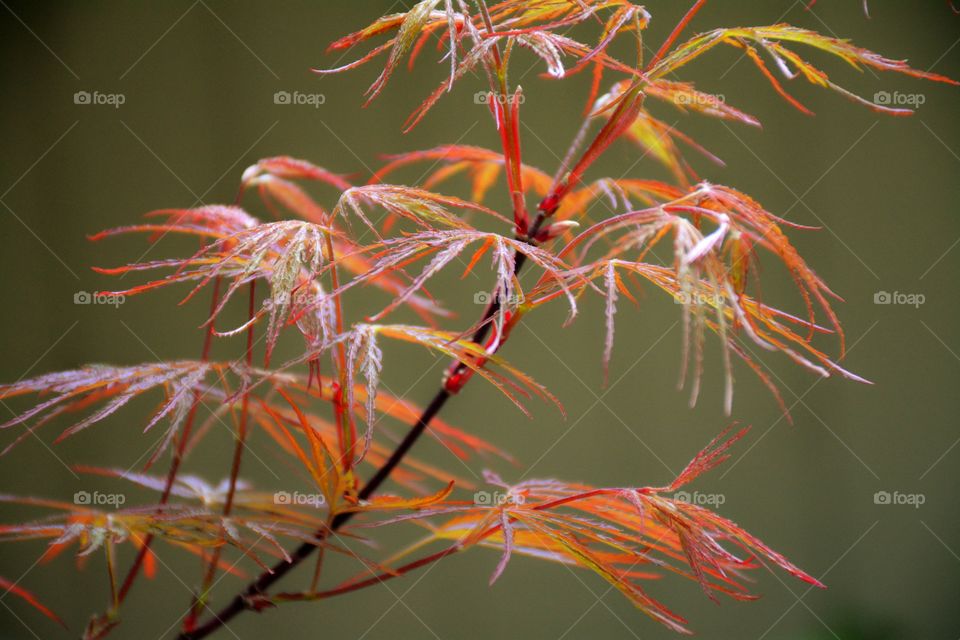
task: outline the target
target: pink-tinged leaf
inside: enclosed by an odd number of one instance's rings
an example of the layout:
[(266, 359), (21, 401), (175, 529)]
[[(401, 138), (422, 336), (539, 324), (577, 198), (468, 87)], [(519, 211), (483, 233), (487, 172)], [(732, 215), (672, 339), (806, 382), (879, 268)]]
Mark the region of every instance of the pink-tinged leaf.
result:
[[(617, 310), (608, 291), (627, 294), (616, 272), (641, 277), (667, 293), (682, 307), (683, 343), (681, 386), (690, 379), (691, 404), (697, 398), (703, 369), (705, 332), (709, 329), (720, 337), (726, 384), (723, 404), (729, 414), (733, 397), (732, 356), (742, 359), (774, 394), (783, 411), (787, 410), (771, 379), (750, 354), (750, 344), (769, 351), (779, 351), (799, 365), (822, 377), (837, 375), (860, 382), (868, 382), (840, 366), (812, 343), (815, 334), (834, 333), (839, 337), (841, 358), (844, 350), (843, 332), (829, 299), (835, 295), (800, 256), (784, 232), (783, 227), (801, 227), (771, 214), (750, 198), (730, 188), (703, 183), (695, 189), (659, 205), (616, 215), (593, 225), (574, 238), (558, 256), (572, 266), (566, 275), (569, 289), (579, 294), (588, 283), (607, 297), (607, 331), (604, 360), (610, 351), (611, 313)], [(758, 253), (761, 248), (771, 252), (792, 276), (808, 316), (804, 319), (763, 304), (756, 296), (748, 295), (748, 284), (754, 282), (759, 296)], [(543, 280), (527, 295), (530, 307), (540, 306), (563, 294), (554, 283)], [(663, 244), (671, 244), (667, 260), (653, 252)], [(821, 327), (816, 317), (821, 313), (827, 317), (832, 328)], [(606, 247), (601, 258), (591, 262), (591, 254), (599, 247)]]
[(376, 407), (377, 394), (382, 370), (382, 352), (377, 344), (375, 327), (362, 325), (353, 332), (348, 341), (346, 378), (348, 386), (347, 390), (348, 405), (352, 410), (356, 401), (354, 392), (358, 373), (362, 373), (365, 380), (365, 418), (367, 427), (364, 437), (364, 446), (356, 461), (361, 461), (369, 450), (373, 439), (373, 431), (377, 416)]
[(106, 230), (90, 236), (89, 240), (96, 241), (109, 237), (130, 233), (150, 233), (152, 242), (169, 233), (196, 235), (209, 240), (218, 240), (233, 234), (256, 226), (259, 221), (239, 207), (219, 205), (210, 205), (192, 209), (163, 209), (144, 214), (149, 218), (166, 218), (166, 222), (133, 225)]
[(350, 212), (360, 219), (378, 238), (381, 235), (364, 210), (362, 205), (372, 205), (382, 208), (391, 216), (410, 220), (421, 228), (430, 230), (435, 228), (472, 229), (470, 225), (455, 213), (458, 209), (463, 212), (480, 212), (508, 224), (508, 220), (493, 210), (478, 204), (450, 196), (446, 196), (416, 188), (392, 185), (374, 184), (346, 190), (333, 211), (333, 215), (345, 218)]
[[(441, 268), (462, 253), (469, 245), (480, 243), (483, 251), (490, 251), (496, 282), (489, 294), (497, 296), (501, 303), (497, 318), (501, 327), (505, 326), (507, 313), (523, 305), (526, 298), (513, 274), (514, 255), (521, 254), (543, 271), (546, 277), (557, 285), (569, 304), (571, 321), (577, 313), (576, 301), (566, 280), (568, 276), (562, 275), (569, 268), (551, 253), (522, 241), (497, 234), (480, 232), (472, 229), (454, 229), (418, 233), (396, 238), (388, 238), (370, 248), (381, 250), (372, 256), (373, 269), (343, 285), (336, 295), (371, 279), (407, 266), (430, 255), (437, 254), (410, 287), (398, 296), (395, 302), (377, 316), (379, 318), (404, 301)], [(473, 268), (480, 253), (468, 265), (467, 273)]]
[(612, 260), (608, 265), (604, 276), (604, 280), (606, 295), (605, 310), (606, 330), (603, 358), (604, 381), (607, 382), (609, 378), (609, 366), (612, 355), (614, 343), (615, 320), (617, 296), (618, 289), (622, 286), (618, 281), (618, 277), (616, 271), (616, 263)]
[(0, 385), (0, 400), (33, 393), (53, 396), (1, 425), (0, 430), (21, 424), (28, 425), (26, 431), (4, 450), (4, 454), (27, 436), (60, 415), (81, 411), (99, 403), (104, 403), (100, 408), (63, 431), (57, 439), (58, 442), (110, 416), (134, 398), (154, 389), (164, 389), (167, 398), (147, 424), (148, 430), (166, 416), (171, 418), (161, 445), (153, 456), (159, 455), (180, 428), (188, 410), (197, 400), (196, 394), (206, 394), (204, 381), (209, 373), (217, 369), (214, 365), (202, 362), (184, 361), (182, 362), (154, 363), (128, 367), (114, 367), (103, 365), (91, 365), (81, 369), (48, 374), (9, 385)]
[(203, 287), (218, 278), (232, 279), (207, 322), (213, 322), (240, 288), (259, 277), (269, 281), (271, 293), (253, 319), (232, 330), (218, 331), (218, 335), (232, 335), (243, 331), (252, 323), (264, 316), (268, 317), (267, 338), (267, 358), (272, 353), (282, 328), (307, 312), (323, 306), (326, 296), (317, 277), (326, 266), (325, 251), (326, 240), (337, 232), (320, 224), (295, 219), (258, 225), (226, 236), (204, 247), (190, 258), (139, 263), (116, 269), (97, 269), (104, 273), (115, 274), (175, 267), (176, 272), (164, 278), (112, 294), (132, 295), (183, 282), (198, 282), (182, 302), (188, 301)]
[[(473, 72), (477, 66), (481, 64), (498, 42), (498, 39), (488, 39), (473, 47), (468, 54), (461, 59), (452, 78), (453, 83), (469, 73)], [(408, 118), (404, 125), (404, 131), (408, 132), (415, 128), (431, 109), (449, 89), (450, 81), (445, 81), (436, 88)]]

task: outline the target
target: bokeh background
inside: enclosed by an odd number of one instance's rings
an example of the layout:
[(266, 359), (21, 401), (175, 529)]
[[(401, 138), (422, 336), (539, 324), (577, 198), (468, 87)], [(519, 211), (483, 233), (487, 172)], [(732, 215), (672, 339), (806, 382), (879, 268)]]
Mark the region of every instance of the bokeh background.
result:
[[(695, 489), (725, 496), (720, 510), (830, 585), (813, 591), (781, 574), (758, 574), (758, 603), (710, 602), (692, 585), (669, 579), (650, 587), (707, 638), (957, 638), (960, 634), (960, 525), (957, 497), (960, 326), (956, 281), (960, 264), (958, 89), (828, 64), (833, 77), (865, 96), (881, 91), (923, 96), (914, 118), (886, 118), (808, 85), (791, 88), (818, 116), (806, 117), (783, 103), (749, 63), (733, 50), (718, 50), (690, 67), (686, 78), (760, 117), (765, 127), (757, 131), (663, 109), (658, 113), (727, 161), (723, 168), (692, 158), (703, 177), (747, 191), (773, 211), (822, 231), (792, 233), (801, 253), (847, 302), (838, 305), (850, 346), (846, 366), (875, 382), (871, 387), (835, 379), (819, 381), (784, 360), (760, 354), (780, 386), (796, 423), (790, 426), (759, 382), (739, 366), (734, 418), (755, 427), (728, 464), (699, 481)], [(103, 228), (130, 223), (152, 209), (232, 201), (241, 171), (261, 157), (288, 153), (344, 173), (369, 174), (383, 154), (453, 142), (497, 148), (487, 111), (472, 100), (480, 85), (465, 80), (411, 135), (399, 135), (404, 118), (443, 77), (444, 67), (424, 58), (416, 75), (400, 71), (379, 101), (361, 110), (361, 94), (379, 71), (376, 64), (345, 75), (318, 77), (308, 69), (338, 63), (323, 51), (331, 40), (409, 2), (99, 1), (1, 1), (0, 69), (3, 79), (0, 169), (1, 381), (97, 362), (128, 363), (197, 356), (206, 302), (177, 307), (178, 291), (131, 299), (120, 308), (74, 305), (74, 294), (114, 286), (88, 269), (137, 259), (147, 247), (137, 239), (91, 244), (84, 237)], [(654, 293), (621, 314), (610, 386), (601, 386), (602, 315), (595, 299), (573, 326), (562, 328), (562, 308), (533, 315), (503, 353), (564, 400), (566, 421), (550, 407), (534, 406), (535, 422), (527, 420), (491, 389), (477, 383), (448, 407), (443, 417), (516, 453), (520, 468), (490, 463), (507, 478), (554, 477), (605, 485), (662, 484), (724, 426), (718, 354), (710, 352), (705, 393), (694, 410), (676, 387), (681, 342), (678, 307)], [(333, 601), (238, 618), (219, 638), (670, 638), (594, 575), (517, 557), (493, 589), (486, 585), (497, 554), (478, 550), (421, 574)], [(691, 29), (784, 21), (844, 37), (920, 68), (960, 78), (960, 20), (945, 2), (871, 2), (868, 20), (859, 1), (767, 2), (711, 2)], [(136, 462), (156, 437), (140, 434), (150, 399), (62, 444), (53, 446), (51, 428), (0, 461), (3, 492), (63, 497), (112, 485), (74, 477), (66, 465), (74, 462), (126, 467)], [(43, 543), (20, 543), (0, 548), (0, 574), (30, 589), (64, 616), (72, 630), (65, 633), (11, 596), (0, 597), (0, 638), (76, 637), (91, 612), (102, 610), (108, 598), (99, 555), (79, 573), (70, 557), (36, 566)], [(552, 172), (576, 128), (586, 77), (560, 83), (538, 77), (539, 65), (524, 78), (525, 160)], [(154, 583), (137, 585), (116, 638), (168, 638), (199, 577), (195, 559), (161, 547), (162, 567)], [(432, 396), (444, 363), (413, 349), (387, 350), (385, 382), (420, 403)], [(249, 458), (242, 475), (267, 487), (299, 482), (259, 432), (253, 445), (265, 447), (262, 463)], [(187, 466), (215, 480), (225, 474), (231, 443), (227, 432), (213, 432)], [(653, 2), (648, 42), (660, 43), (689, 2)], [(482, 285), (449, 280), (434, 291), (467, 318), (478, 312), (470, 297)], [(622, 142), (598, 165), (596, 175), (617, 175), (636, 160), (637, 150)], [(441, 446), (424, 441), (415, 453), (429, 462), (467, 473)], [(321, 106), (275, 104), (277, 91), (324, 94)], [(123, 95), (121, 106), (74, 104), (77, 91)], [(874, 304), (877, 292), (923, 294), (921, 306)], [(876, 492), (923, 495), (923, 506), (876, 504)], [(661, 169), (647, 159), (633, 167), (632, 177), (662, 176)], [(4, 506), (4, 523), (37, 516), (37, 512)], [(219, 357), (235, 357), (241, 345), (229, 339), (216, 346)], [(772, 271), (766, 292), (789, 283)], [(175, 255), (185, 247), (172, 242), (156, 254)], [(151, 497), (125, 487), (133, 501)]]

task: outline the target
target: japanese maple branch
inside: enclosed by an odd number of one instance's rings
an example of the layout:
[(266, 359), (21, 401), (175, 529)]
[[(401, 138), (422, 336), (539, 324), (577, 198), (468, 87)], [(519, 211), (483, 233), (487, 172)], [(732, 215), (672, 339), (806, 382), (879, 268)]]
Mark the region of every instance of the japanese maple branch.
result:
[[(317, 549), (316, 542), (304, 542), (290, 554), (289, 560), (282, 560), (261, 575), (238, 594), (210, 620), (194, 629), (180, 634), (177, 640), (200, 640), (217, 631), (229, 621), (247, 609), (255, 608), (252, 600), (265, 592), (288, 573), (299, 565)], [(361, 489), (357, 497), (361, 500), (369, 499), (389, 477), (427, 428), (431, 422), (454, 394), (444, 385), (435, 395), (416, 422), (388, 459)], [(545, 221), (557, 211), (570, 183), (566, 181), (557, 184), (540, 205), (538, 213), (525, 238), (518, 238), (536, 247), (536, 239)], [(486, 309), (479, 325), (470, 339), (477, 344), (482, 344), (491, 329), (492, 320), (501, 308), (500, 296), (495, 296)], [(352, 519), (354, 512), (344, 512), (337, 515), (327, 529), (316, 532), (316, 538), (322, 539), (335, 532)], [(516, 256), (514, 263), (514, 276), (518, 276), (526, 263), (526, 256), (521, 253)], [(585, 155), (599, 155), (595, 148), (598, 144), (596, 139)], [(466, 366), (461, 363), (454, 368), (452, 375), (465, 372)], [(598, 140), (609, 135), (606, 126), (598, 135)]]
[[(280, 561), (269, 571), (262, 574), (239, 593), (210, 620), (194, 629), (180, 634), (179, 640), (199, 640), (212, 634), (245, 610), (253, 608), (252, 599), (263, 593), (301, 563), (317, 549), (316, 542), (304, 542), (291, 553), (289, 560)], [(421, 436), (434, 418), (454, 394), (444, 385), (435, 395), (422, 414), (387, 460), (361, 489), (357, 497), (361, 500), (369, 499), (388, 478)], [(566, 180), (558, 182), (539, 206), (539, 212), (530, 228), (526, 238), (520, 238), (533, 246), (544, 222), (556, 212), (563, 198), (569, 191), (571, 183), (569, 175)], [(611, 131), (604, 126), (577, 165), (580, 174), (612, 142)], [(486, 309), (479, 325), (470, 340), (481, 345), (491, 330), (492, 319), (499, 312), (501, 305), (500, 296), (495, 296)], [(319, 530), (315, 536), (321, 540), (336, 531), (352, 519), (354, 512), (346, 512), (336, 515), (328, 530)], [(521, 253), (516, 256), (514, 263), (514, 275), (518, 276), (526, 262), (526, 256)], [(465, 372), (466, 366), (461, 363), (455, 367), (452, 375)]]
[[(550, 192), (539, 204), (537, 216), (529, 227), (517, 224), (516, 238), (536, 247), (544, 222), (555, 214), (564, 198), (579, 181), (583, 174), (624, 131), (635, 118), (640, 109), (643, 95), (636, 85), (624, 93), (613, 113), (571, 171), (555, 182)], [(318, 548), (315, 541), (303, 542), (291, 553), (289, 559), (278, 562), (271, 570), (260, 575), (203, 625), (181, 634), (178, 640), (199, 640), (212, 634), (245, 610), (258, 608), (254, 600), (301, 563)], [(357, 496), (360, 500), (369, 499), (389, 477), (448, 401), (461, 387), (452, 387), (445, 382), (389, 458), (360, 490)], [(519, 131), (514, 128), (519, 97), (510, 100), (499, 52), (494, 50), (503, 103), (509, 101), (510, 113), (501, 107), (502, 122), (511, 131), (503, 133), (505, 163), (507, 167), (515, 219), (521, 223), (526, 210), (520, 209), (513, 190), (520, 184)], [(470, 340), (477, 344), (483, 344), (492, 328), (493, 319), (501, 308), (501, 296), (493, 296)], [(342, 512), (335, 517), (328, 528), (316, 532), (316, 538), (322, 539), (335, 532), (352, 519), (354, 512)], [(514, 261), (513, 277), (518, 277), (526, 262), (526, 255), (518, 252)], [(447, 380), (467, 374), (467, 367), (462, 362), (456, 364), (448, 374)], [(579, 134), (572, 144), (579, 145)], [(470, 379), (464, 378), (463, 385)]]

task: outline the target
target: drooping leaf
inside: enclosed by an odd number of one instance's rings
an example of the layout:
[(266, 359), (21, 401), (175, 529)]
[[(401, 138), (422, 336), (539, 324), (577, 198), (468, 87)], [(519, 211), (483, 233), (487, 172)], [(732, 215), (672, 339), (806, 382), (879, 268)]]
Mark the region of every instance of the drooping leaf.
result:
[(262, 159), (245, 170), (241, 179), (241, 189), (257, 186), (270, 177), (288, 180), (307, 180), (327, 184), (341, 191), (345, 191), (352, 186), (345, 177), (313, 164), (308, 161), (287, 156), (280, 156)]
[[(778, 351), (809, 370), (824, 377), (835, 374), (861, 382), (866, 381), (846, 370), (812, 344), (815, 334), (831, 332), (818, 324), (818, 311), (823, 313), (840, 339), (841, 358), (844, 350), (843, 331), (828, 299), (835, 296), (793, 247), (782, 227), (795, 226), (764, 210), (759, 204), (733, 189), (704, 183), (688, 193), (663, 204), (610, 217), (581, 232), (559, 255), (574, 266), (566, 279), (572, 289), (582, 289), (584, 280), (599, 281), (607, 300), (607, 337), (604, 351), (605, 368), (612, 349), (616, 296), (630, 293), (620, 274), (639, 276), (669, 294), (683, 309), (684, 354), (681, 381), (691, 378), (691, 403), (697, 398), (703, 367), (704, 331), (711, 330), (720, 337), (727, 383), (724, 408), (730, 413), (733, 393), (732, 356), (742, 359), (774, 393), (783, 408), (787, 410), (769, 377), (749, 353), (748, 343), (769, 351)], [(759, 299), (759, 282), (756, 267), (759, 249), (764, 249), (778, 260), (792, 277), (808, 314), (806, 320), (763, 304)], [(528, 295), (534, 308), (562, 294), (554, 284), (543, 282)], [(656, 255), (656, 248), (672, 240), (667, 260)], [(591, 262), (588, 256), (597, 247), (605, 247), (601, 259)], [(757, 283), (753, 297), (747, 293), (750, 281)]]
[(506, 219), (496, 212), (481, 205), (450, 196), (446, 196), (421, 189), (401, 186), (380, 184), (373, 184), (352, 188), (344, 193), (333, 212), (335, 216), (345, 217), (350, 212), (359, 219), (379, 238), (380, 234), (363, 208), (364, 204), (378, 206), (385, 210), (390, 216), (410, 220), (423, 229), (431, 230), (437, 228), (468, 229), (473, 228), (455, 213), (457, 209), (466, 212), (480, 212), (491, 216), (503, 222), (508, 223)]
[[(486, 350), (483, 346), (462, 338), (453, 333), (409, 325), (365, 325), (361, 324), (354, 327), (343, 339), (351, 339), (354, 334), (361, 333), (367, 336), (367, 340), (380, 335), (400, 341), (416, 344), (461, 362), (471, 371), (485, 379), (493, 385), (528, 416), (528, 412), (521, 399), (534, 395), (550, 401), (562, 408), (558, 401), (542, 386), (518, 369)], [(377, 375), (370, 371), (374, 378), (372, 383), (368, 378), (368, 385), (377, 383)]]
[(117, 367), (105, 365), (89, 365), (80, 369), (47, 374), (0, 387), (0, 401), (28, 394), (41, 394), (50, 397), (2, 424), (0, 429), (7, 429), (17, 425), (25, 425), (27, 430), (2, 452), (6, 453), (27, 436), (58, 416), (81, 411), (99, 404), (99, 408), (63, 431), (57, 439), (58, 442), (108, 417), (135, 398), (154, 389), (162, 389), (165, 394), (165, 401), (146, 424), (145, 431), (150, 429), (164, 418), (169, 416), (169, 423), (161, 445), (154, 454), (154, 458), (163, 451), (180, 428), (191, 406), (209, 391), (207, 378), (212, 374), (222, 375), (227, 367), (195, 361), (152, 363), (127, 367)]
[(778, 92), (801, 111), (810, 112), (786, 91), (767, 67), (757, 48), (767, 54), (785, 78), (790, 81), (799, 75), (812, 84), (834, 90), (851, 100), (863, 104), (876, 111), (894, 115), (910, 115), (910, 109), (877, 104), (855, 94), (830, 80), (827, 74), (807, 61), (786, 45), (791, 44), (803, 44), (837, 57), (859, 71), (864, 68), (898, 73), (917, 78), (957, 85), (956, 81), (942, 75), (913, 69), (905, 61), (891, 60), (869, 50), (857, 47), (846, 40), (825, 36), (812, 31), (783, 24), (762, 27), (717, 29), (697, 36), (677, 47), (654, 66), (649, 72), (652, 78), (659, 79), (673, 72), (719, 44), (726, 44), (744, 50)]
[(230, 331), (222, 331), (220, 335), (232, 335), (246, 329), (251, 323), (264, 316), (268, 316), (267, 339), (268, 358), (276, 343), (282, 328), (309, 310), (321, 307), (326, 296), (317, 277), (326, 265), (326, 240), (333, 230), (312, 222), (288, 220), (260, 224), (219, 239), (204, 247), (191, 258), (143, 262), (113, 269), (96, 269), (100, 272), (113, 275), (167, 268), (175, 269), (174, 273), (162, 279), (112, 293), (116, 295), (132, 295), (182, 282), (199, 281), (183, 301), (191, 299), (197, 292), (218, 277), (232, 280), (207, 322), (212, 322), (241, 287), (259, 278), (266, 279), (270, 286), (270, 294), (250, 321)]
[[(546, 277), (558, 285), (562, 291), (569, 293), (565, 275), (566, 265), (549, 252), (522, 241), (493, 233), (487, 233), (470, 229), (421, 232), (403, 237), (385, 239), (369, 250), (381, 249), (372, 256), (373, 270), (345, 284), (336, 294), (383, 274), (388, 273), (431, 255), (432, 259), (404, 292), (373, 318), (378, 320), (403, 303), (439, 271), (458, 257), (471, 245), (481, 244), (466, 267), (464, 277), (472, 271), (479, 260), (486, 253), (490, 253), (496, 281), (491, 292), (480, 292), (500, 302), (495, 322), (500, 329), (506, 326), (506, 314), (524, 304), (525, 297), (514, 274), (516, 255), (520, 254), (543, 271)], [(577, 314), (576, 302), (572, 295), (566, 295), (570, 308), (570, 320)]]
[[(649, 593), (646, 583), (672, 573), (698, 582), (708, 597), (724, 595), (740, 601), (755, 598), (747, 590), (747, 572), (764, 566), (754, 560), (760, 557), (814, 587), (824, 585), (733, 522), (696, 503), (679, 490), (727, 459), (729, 448), (747, 432), (742, 429), (729, 438), (727, 429), (699, 453), (667, 487), (597, 488), (553, 480), (529, 480), (510, 486), (492, 474), (486, 476), (496, 491), (475, 493), (474, 502), (446, 501), (402, 515), (391, 515), (371, 527), (401, 522), (419, 523), (429, 531), (428, 537), (391, 558), (392, 564), (436, 540), (453, 542), (447, 553), (460, 552), (475, 546), (494, 548), (502, 553), (493, 575), (498, 577), (512, 556), (525, 556), (592, 570), (632, 601), (642, 612), (675, 631), (687, 634), (686, 621)], [(443, 556), (441, 552), (396, 568), (379, 579), (389, 579)], [(351, 580), (329, 593), (350, 588)]]

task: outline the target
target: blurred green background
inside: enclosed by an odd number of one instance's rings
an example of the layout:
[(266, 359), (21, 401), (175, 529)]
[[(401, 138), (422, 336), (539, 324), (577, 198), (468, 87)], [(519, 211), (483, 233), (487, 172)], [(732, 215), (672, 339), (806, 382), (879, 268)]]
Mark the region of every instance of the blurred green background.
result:
[[(837, 305), (851, 345), (846, 366), (877, 383), (872, 387), (835, 379), (820, 382), (781, 358), (760, 354), (780, 386), (796, 423), (790, 427), (760, 383), (740, 365), (733, 418), (755, 427), (727, 465), (698, 481), (694, 489), (726, 497), (720, 510), (830, 586), (813, 592), (783, 574), (757, 573), (759, 602), (712, 604), (692, 585), (669, 579), (650, 588), (706, 638), (957, 638), (960, 634), (960, 520), (957, 500), (960, 309), (958, 304), (960, 153), (957, 89), (825, 63), (832, 78), (866, 96), (882, 91), (924, 96), (914, 118), (885, 118), (829, 93), (795, 83), (791, 90), (818, 114), (813, 119), (790, 109), (737, 51), (719, 49), (690, 67), (685, 78), (761, 118), (762, 131), (660, 109), (659, 114), (728, 162), (723, 169), (689, 155), (705, 179), (739, 188), (794, 222), (823, 226), (821, 232), (792, 232), (797, 248), (847, 302)], [(34, 2), (3, 0), (0, 10), (0, 68), (3, 75), (0, 250), (4, 382), (93, 362), (132, 363), (197, 356), (205, 301), (176, 308), (182, 290), (131, 299), (120, 308), (74, 305), (74, 293), (116, 286), (88, 269), (133, 261), (147, 249), (140, 238), (88, 244), (86, 234), (131, 222), (150, 209), (232, 201), (241, 171), (261, 157), (289, 153), (343, 173), (369, 174), (381, 154), (456, 142), (497, 148), (487, 110), (473, 103), (476, 81), (465, 81), (409, 136), (398, 133), (406, 116), (443, 77), (445, 66), (425, 57), (413, 75), (400, 70), (379, 101), (361, 110), (362, 93), (379, 71), (377, 63), (345, 75), (317, 77), (308, 68), (338, 64), (323, 52), (329, 41), (391, 10), (391, 2), (114, 1)], [(718, 353), (710, 350), (704, 395), (694, 410), (676, 388), (681, 338), (677, 306), (652, 294), (635, 309), (623, 304), (610, 387), (601, 387), (602, 314), (597, 299), (566, 329), (560, 307), (531, 316), (503, 353), (562, 398), (569, 416), (565, 421), (550, 407), (533, 405), (536, 421), (528, 421), (490, 388), (477, 383), (447, 408), (443, 417), (516, 453), (521, 468), (492, 464), (507, 478), (554, 477), (600, 485), (654, 485), (666, 482), (724, 426)], [(329, 602), (240, 617), (217, 637), (336, 638), (671, 638), (592, 574), (516, 557), (493, 589), (486, 583), (498, 557), (482, 550), (447, 561), (431, 571)], [(923, 69), (960, 78), (960, 20), (944, 2), (870, 2), (871, 20), (857, 1), (821, 1), (809, 12), (801, 1), (725, 2), (709, 2), (690, 30), (784, 21), (843, 37)], [(134, 464), (156, 437), (141, 434), (148, 399), (58, 446), (50, 427), (1, 460), (2, 492), (69, 498), (74, 491), (112, 486), (74, 477), (63, 462), (125, 467)], [(102, 610), (108, 598), (99, 554), (79, 573), (69, 557), (35, 567), (43, 543), (20, 543), (0, 548), (0, 576), (20, 581), (65, 617), (73, 630), (67, 634), (11, 596), (0, 599), (0, 638), (76, 637), (91, 612)], [(539, 65), (524, 79), (525, 161), (552, 172), (578, 124), (587, 77), (560, 83), (538, 77)], [(138, 584), (115, 638), (168, 638), (199, 577), (195, 559), (161, 546), (162, 566), (154, 584)], [(421, 403), (433, 394), (444, 364), (414, 348), (386, 350), (386, 385)], [(263, 461), (248, 459), (242, 475), (269, 488), (298, 482), (269, 441), (254, 433)], [(225, 475), (231, 443), (228, 433), (214, 431), (187, 467), (214, 480)], [(652, 2), (648, 42), (659, 44), (690, 3)], [(599, 164), (595, 175), (618, 175), (636, 159), (637, 150), (621, 142)], [(433, 291), (468, 318), (478, 309), (452, 278)], [(435, 442), (423, 442), (416, 455), (464, 475), (468, 472)], [(321, 106), (274, 104), (277, 91), (325, 95)], [(74, 104), (77, 91), (124, 95), (122, 106)], [(876, 293), (922, 293), (923, 306), (874, 304)], [(924, 495), (923, 506), (875, 504), (881, 491)], [(37, 512), (4, 506), (3, 523), (36, 516)], [(629, 175), (660, 177), (662, 169), (644, 160)], [(218, 344), (218, 357), (236, 356), (240, 342)], [(788, 285), (772, 271), (764, 291)], [(178, 254), (175, 242), (151, 255)], [(226, 579), (219, 603), (235, 585)], [(463, 184), (444, 188), (463, 196)]]

